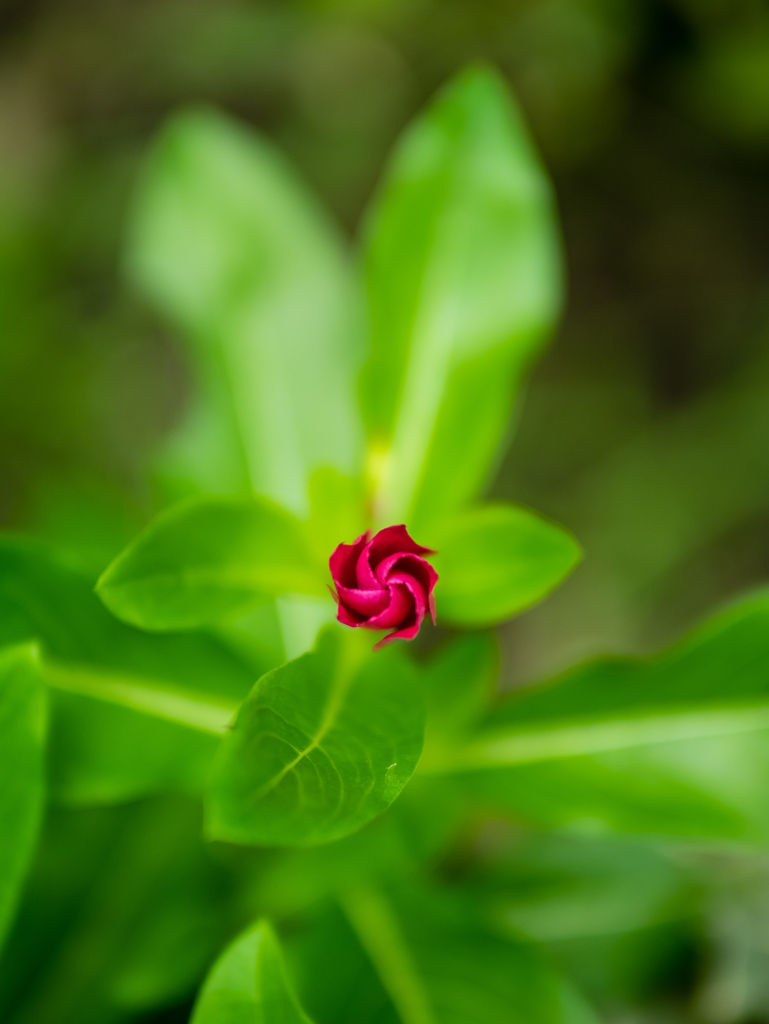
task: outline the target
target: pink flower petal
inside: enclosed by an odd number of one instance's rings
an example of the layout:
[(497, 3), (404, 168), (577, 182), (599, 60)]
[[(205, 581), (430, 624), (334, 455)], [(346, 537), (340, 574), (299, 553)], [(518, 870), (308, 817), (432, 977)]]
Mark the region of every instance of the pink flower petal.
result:
[(355, 567), (361, 552), (368, 542), (370, 537), (370, 531), (366, 531), (351, 544), (339, 544), (329, 559), (329, 565), (332, 577), (335, 583), (350, 587), (356, 587)]
[(351, 611), (368, 618), (385, 610), (391, 602), (391, 596), (389, 590), (381, 588), (375, 591), (349, 588), (338, 585), (337, 589), (340, 602)]
[(381, 530), (372, 538), (370, 546), (370, 564), (377, 567), (382, 560), (395, 553), (422, 555), (435, 553), (432, 549), (416, 544), (407, 532), (405, 525), (396, 525)]
[(377, 567), (376, 576), (381, 585), (386, 585), (394, 571), (406, 572), (418, 579), (426, 593), (433, 589), (438, 579), (438, 575), (434, 568), (421, 557), (410, 554), (396, 553), (383, 560)]
[(388, 605), (382, 612), (370, 618), (366, 623), (366, 628), (373, 629), (387, 629), (400, 625), (414, 614), (414, 601), (409, 588), (397, 584), (390, 587), (388, 591), (390, 598)]

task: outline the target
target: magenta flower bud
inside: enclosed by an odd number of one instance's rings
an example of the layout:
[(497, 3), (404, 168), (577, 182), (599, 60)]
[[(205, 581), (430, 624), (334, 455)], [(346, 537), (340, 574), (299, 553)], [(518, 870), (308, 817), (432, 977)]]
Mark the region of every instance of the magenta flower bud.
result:
[(394, 630), (375, 645), (375, 650), (395, 639), (413, 639), (418, 633), (422, 621), (428, 611), (435, 623), (435, 604), (433, 590), (439, 576), (423, 556), (437, 553), (414, 542), (403, 524), (385, 528), (372, 537), (369, 530), (351, 544), (340, 544), (330, 557), (329, 564), (336, 591), (334, 595), (338, 605), (338, 620), (346, 625), (374, 630)]

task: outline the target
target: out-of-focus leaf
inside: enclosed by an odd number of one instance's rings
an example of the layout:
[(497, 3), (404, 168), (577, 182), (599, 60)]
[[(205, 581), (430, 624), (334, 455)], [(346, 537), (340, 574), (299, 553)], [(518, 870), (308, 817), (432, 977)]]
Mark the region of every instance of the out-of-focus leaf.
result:
[(438, 526), (430, 534), (430, 541), (439, 551), (432, 560), (441, 580), (435, 596), (439, 619), (468, 626), (487, 626), (506, 619), (542, 598), (563, 580), (579, 561), (581, 553), (579, 546), (572, 536), (561, 528), (520, 507), (497, 503), (463, 511)]
[(225, 940), (244, 922), (239, 912), (231, 913), (236, 880), (212, 856), (211, 845), (202, 841), (200, 800), (161, 796), (110, 807), (73, 808), (54, 807), (47, 815), (38, 850), (0, 972), (0, 1018), (4, 1021), (56, 1020), (57, 1024), (97, 1024), (122, 1020), (191, 997)]
[(221, 738), (240, 703), (269, 662), (262, 666), (224, 641), (202, 633), (153, 636), (122, 624), (109, 614), (93, 592), (92, 580), (64, 564), (45, 547), (10, 538), (0, 539), (0, 644), (39, 641), (43, 651), (43, 671), (51, 688), (52, 714), (50, 772), (54, 796), (78, 802), (113, 800), (159, 790), (200, 791)]
[(294, 954), (302, 999), (318, 1024), (348, 1024), (361, 1020), (376, 1020), (388, 1024), (525, 1024), (586, 1024), (594, 1018), (528, 941), (503, 941), (479, 927), (466, 906), (447, 891), (434, 891), (403, 884), (393, 887), (351, 886), (341, 899), (347, 921), (333, 911), (319, 914), (312, 931), (299, 944)]
[(44, 800), (44, 746), (47, 709), (45, 687), (39, 669), (36, 651), (27, 645), (0, 649), (0, 945), (16, 906), (19, 892), (37, 836)]
[(372, 655), (369, 637), (331, 627), (319, 637), (315, 650), (262, 677), (240, 710), (234, 729), (222, 747), (209, 796), (207, 823), (210, 836), (234, 842), (270, 845), (299, 845), (331, 841), (353, 832), (389, 806), (412, 775), (422, 750), (425, 706), (416, 673), (404, 653), (394, 646)]
[(561, 943), (633, 931), (695, 915), (703, 888), (664, 847), (629, 837), (576, 835), (553, 832), (523, 834), (516, 830), (500, 850), (487, 841), (480, 859), (465, 882), (478, 905), (483, 904), (498, 928), (512, 935), (523, 933), (539, 941)]
[(769, 817), (762, 795), (769, 782), (769, 597), (763, 592), (720, 615), (671, 650), (648, 660), (619, 659), (595, 662), (504, 701), (468, 740), (443, 754), (442, 770), (467, 772), (467, 785), (482, 799), (507, 808), (529, 820), (550, 825), (579, 824), (672, 835), (736, 837), (758, 841), (769, 835)]
[(473, 497), (487, 479), (509, 419), (516, 385), (554, 322), (560, 303), (560, 258), (551, 192), (520, 118), (501, 79), (489, 69), (475, 68), (461, 74), (407, 132), (392, 161), (367, 231), (367, 272), (372, 322), (372, 353), (362, 383), (363, 408), (369, 435), (374, 476), (378, 478), (377, 515), (383, 523), (405, 520), (417, 530)]
[(129, 266), (141, 289), (193, 340), (207, 391), (193, 411), (187, 429), (174, 441), (175, 472), (205, 489), (230, 491), (248, 486), (302, 515), (307, 511), (307, 482), (312, 470), (326, 465), (351, 474), (358, 469), (362, 434), (355, 402), (354, 379), (360, 359), (359, 302), (343, 248), (333, 228), (282, 158), (266, 141), (213, 110), (184, 113), (170, 121), (151, 155), (138, 194), (130, 231)]
[(267, 921), (262, 920), (234, 942), (213, 967), (200, 994), (190, 1024), (311, 1024), (300, 1007), (286, 973), (279, 945), (272, 929)]
[(97, 592), (109, 609), (122, 620), (146, 629), (184, 629), (204, 625), (245, 614), (256, 605), (284, 593), (326, 594), (321, 568), (315, 565), (299, 521), (269, 500), (258, 497), (234, 497), (202, 496), (193, 498), (160, 515), (139, 537), (110, 564), (97, 583)]
[(310, 481), (310, 502), (311, 514), (307, 529), (307, 534), (318, 562), (327, 568), (330, 555), (340, 543), (349, 543), (372, 525), (365, 515), (365, 495), (363, 483), (360, 479), (346, 477), (333, 470), (322, 469), (315, 472)]

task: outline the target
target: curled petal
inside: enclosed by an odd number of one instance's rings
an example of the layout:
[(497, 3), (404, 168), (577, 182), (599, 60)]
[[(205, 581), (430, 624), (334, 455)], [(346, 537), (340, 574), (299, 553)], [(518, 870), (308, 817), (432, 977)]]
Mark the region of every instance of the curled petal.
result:
[(372, 539), (370, 531), (358, 537), (352, 545), (340, 544), (330, 558), (329, 564), (336, 588), (334, 596), (337, 601), (339, 621), (350, 626), (378, 630), (392, 630), (375, 646), (375, 650), (396, 639), (414, 639), (428, 611), (435, 623), (435, 602), (433, 592), (439, 576), (423, 556), (436, 552), (413, 541), (403, 524), (380, 530)]
[(370, 531), (366, 531), (351, 544), (340, 544), (332, 554), (329, 560), (330, 571), (335, 583), (348, 587), (356, 587), (356, 581), (355, 568), (361, 552), (369, 541)]
[(390, 603), (391, 597), (389, 590), (381, 588), (377, 590), (362, 590), (338, 585), (337, 590), (339, 602), (352, 611), (366, 618), (376, 615), (386, 609)]
[(397, 583), (389, 587), (387, 592), (389, 599), (387, 607), (379, 614), (371, 618), (367, 624), (367, 628), (376, 629), (389, 629), (400, 624), (414, 613), (414, 601), (409, 588)]

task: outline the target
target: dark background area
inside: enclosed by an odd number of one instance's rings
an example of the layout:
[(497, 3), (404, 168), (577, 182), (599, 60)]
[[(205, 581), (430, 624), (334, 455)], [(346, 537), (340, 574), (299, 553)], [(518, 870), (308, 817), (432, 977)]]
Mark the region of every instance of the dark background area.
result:
[(0, 523), (65, 540), (90, 532), (106, 551), (117, 549), (153, 509), (148, 463), (161, 438), (179, 419), (190, 385), (181, 346), (129, 290), (121, 276), (122, 234), (142, 154), (166, 115), (184, 104), (215, 103), (253, 125), (280, 145), (345, 226), (351, 238), (392, 142), (429, 95), (460, 66), (479, 57), (497, 63), (513, 85), (553, 179), (562, 216), (571, 292), (561, 331), (530, 382), (514, 440), (493, 486), (493, 493), (531, 505), (570, 526), (586, 547), (586, 563), (555, 597), (504, 629), (508, 681), (530, 678), (598, 650), (646, 651), (671, 640), (713, 607), (765, 579), (769, 565), (769, 246), (769, 6), (759, 0), (441, 0), (353, 0), (271, 3), (242, 0), (30, 0), (0, 4)]

